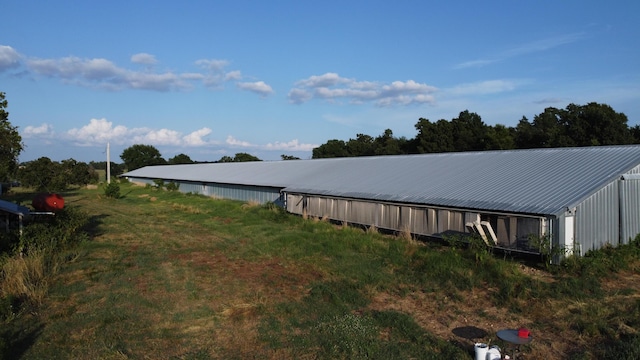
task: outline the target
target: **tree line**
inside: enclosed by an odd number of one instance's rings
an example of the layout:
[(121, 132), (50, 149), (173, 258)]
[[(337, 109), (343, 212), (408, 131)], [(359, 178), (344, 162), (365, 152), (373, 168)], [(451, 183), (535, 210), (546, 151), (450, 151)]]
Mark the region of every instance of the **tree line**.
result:
[(501, 150), (558, 147), (572, 147), (635, 144), (640, 143), (640, 124), (629, 128), (626, 114), (615, 112), (609, 105), (592, 102), (585, 105), (570, 104), (564, 109), (549, 107), (529, 121), (526, 117), (522, 118), (514, 128), (499, 124), (493, 126), (485, 124), (479, 115), (467, 110), (460, 112), (459, 116), (449, 121), (442, 119), (434, 122), (421, 117), (415, 126), (417, 133), (414, 138), (394, 137), (390, 129), (385, 130), (380, 136), (375, 137), (357, 133), (356, 138), (346, 141), (333, 139), (313, 149), (312, 158), (322, 158), (430, 153), (469, 151)]

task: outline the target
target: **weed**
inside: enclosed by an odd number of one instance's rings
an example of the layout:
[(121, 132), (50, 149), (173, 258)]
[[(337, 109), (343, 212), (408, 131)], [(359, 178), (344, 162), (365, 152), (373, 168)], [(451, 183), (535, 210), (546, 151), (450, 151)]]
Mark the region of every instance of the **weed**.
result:
[(106, 197), (116, 199), (120, 198), (120, 186), (115, 182), (111, 182), (105, 186), (104, 193)]

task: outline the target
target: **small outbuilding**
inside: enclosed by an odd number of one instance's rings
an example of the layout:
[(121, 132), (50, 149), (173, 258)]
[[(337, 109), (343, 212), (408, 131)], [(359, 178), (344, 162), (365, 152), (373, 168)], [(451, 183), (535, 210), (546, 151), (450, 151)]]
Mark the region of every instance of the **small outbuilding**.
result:
[(180, 191), (236, 200), (278, 203), (290, 213), (426, 236), (441, 237), (451, 234), (478, 234), (491, 246), (522, 252), (539, 252), (532, 242), (546, 241), (555, 248), (578, 255), (610, 245), (626, 244), (640, 233), (640, 145), (471, 152), (257, 162), (149, 166), (123, 174), (132, 181), (151, 184), (157, 179), (178, 183)]

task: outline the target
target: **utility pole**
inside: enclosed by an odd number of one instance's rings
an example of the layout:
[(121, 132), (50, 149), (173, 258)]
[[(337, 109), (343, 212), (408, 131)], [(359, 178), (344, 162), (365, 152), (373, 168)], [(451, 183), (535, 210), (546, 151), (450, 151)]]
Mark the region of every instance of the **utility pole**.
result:
[(110, 144), (108, 141), (107, 146), (107, 158), (106, 171), (107, 183), (110, 184), (110, 176), (111, 178), (110, 171)]

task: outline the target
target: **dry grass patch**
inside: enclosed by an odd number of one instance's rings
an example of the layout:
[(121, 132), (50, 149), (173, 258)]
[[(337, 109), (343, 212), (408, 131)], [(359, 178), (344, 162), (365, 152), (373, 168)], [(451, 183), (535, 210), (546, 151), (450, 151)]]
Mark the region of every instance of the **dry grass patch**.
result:
[(171, 203), (171, 206), (173, 210), (181, 211), (186, 213), (193, 214), (201, 214), (205, 212), (199, 208), (191, 205), (187, 205), (176, 203)]
[(47, 293), (48, 287), (47, 279), (55, 269), (48, 266), (45, 252), (41, 251), (32, 252), (27, 256), (17, 256), (6, 259), (2, 265), (0, 276), (0, 292), (3, 297), (12, 297), (25, 300), (35, 305), (41, 304)]

